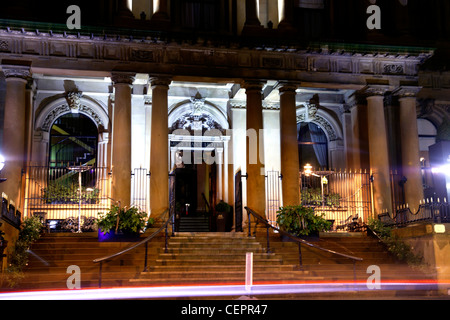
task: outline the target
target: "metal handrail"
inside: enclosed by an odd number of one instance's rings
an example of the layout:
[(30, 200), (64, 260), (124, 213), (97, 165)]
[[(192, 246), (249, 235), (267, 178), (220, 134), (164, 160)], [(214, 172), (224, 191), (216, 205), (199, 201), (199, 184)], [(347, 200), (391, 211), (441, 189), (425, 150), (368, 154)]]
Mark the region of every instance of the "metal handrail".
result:
[(250, 215), (252, 215), (258, 220), (265, 224), (267, 229), (267, 253), (270, 253), (269, 233), (270, 228), (276, 231), (282, 235), (286, 236), (298, 243), (299, 253), (299, 265), (301, 269), (303, 267), (301, 247), (301, 244), (308, 245), (306, 246), (312, 247), (325, 252), (345, 258), (350, 259), (353, 263), (354, 280), (356, 281), (356, 261), (363, 261), (363, 259), (358, 257), (353, 256), (341, 253), (328, 249), (320, 247), (305, 240), (292, 235), (291, 234), (280, 229), (270, 224), (268, 221), (253, 210), (247, 207), (244, 208), (248, 211), (249, 221), (248, 220), (249, 231), (248, 236), (251, 237), (251, 230)]
[[(112, 260), (145, 244), (145, 257), (144, 261), (145, 261), (143, 273), (144, 272), (148, 271), (147, 267), (148, 257), (148, 243), (154, 238), (158, 235), (165, 229), (165, 253), (169, 252), (168, 251), (168, 226), (170, 222), (174, 223), (173, 219), (175, 215), (174, 212), (168, 216), (168, 218), (164, 224), (156, 231), (149, 236), (145, 238), (145, 239), (130, 247), (113, 254), (93, 260), (93, 263), (99, 263), (99, 288), (101, 288), (102, 276), (102, 266), (103, 262), (107, 262)], [(167, 209), (160, 215), (162, 216), (169, 212), (169, 209)], [(174, 234), (174, 230), (172, 227), (172, 235)]]

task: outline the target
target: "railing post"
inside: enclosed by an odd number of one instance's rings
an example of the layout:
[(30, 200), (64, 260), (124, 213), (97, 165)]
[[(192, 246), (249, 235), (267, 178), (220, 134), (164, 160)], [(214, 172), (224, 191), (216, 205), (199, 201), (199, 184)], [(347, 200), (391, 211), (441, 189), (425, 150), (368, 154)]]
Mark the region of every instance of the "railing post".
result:
[(270, 249), (269, 230), (270, 226), (268, 224), (266, 228), (267, 232), (267, 249), (266, 253), (270, 253), (271, 252)]
[(101, 288), (102, 284), (101, 286), (102, 282), (102, 262), (100, 262), (99, 267), (99, 282), (98, 287)]
[(145, 245), (145, 255), (144, 264), (144, 268), (143, 272), (147, 272), (148, 270), (147, 265), (148, 267), (148, 242), (146, 242)]
[(299, 259), (299, 265), (300, 269), (303, 269), (302, 256), (301, 244), (302, 243), (298, 242)]
[(249, 210), (247, 210), (248, 212), (248, 237), (251, 237), (251, 215)]
[(168, 222), (165, 227), (165, 253), (168, 253)]

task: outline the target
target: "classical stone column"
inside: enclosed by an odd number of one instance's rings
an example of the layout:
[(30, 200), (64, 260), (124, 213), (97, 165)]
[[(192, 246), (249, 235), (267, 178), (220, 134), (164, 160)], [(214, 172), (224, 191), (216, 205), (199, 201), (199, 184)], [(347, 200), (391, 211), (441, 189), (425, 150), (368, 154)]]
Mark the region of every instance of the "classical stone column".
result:
[(131, 203), (131, 173), (132, 169), (131, 158), (131, 144), (132, 140), (131, 131), (131, 103), (132, 85), (134, 81), (134, 74), (128, 73), (113, 73), (112, 78), (115, 91), (115, 100), (113, 108), (112, 141), (112, 151), (111, 166), (112, 174), (111, 197), (116, 201), (120, 201), (121, 206), (129, 206)]
[(349, 140), (348, 151), (351, 158), (350, 162), (352, 166), (348, 169), (359, 171), (360, 170), (369, 170), (370, 168), (368, 137), (367, 98), (367, 93), (364, 89), (355, 93), (351, 98), (349, 107), (351, 120), (351, 128), (350, 132), (351, 137)]
[(117, 13), (116, 15), (116, 19), (134, 19), (134, 16), (131, 10), (130, 1), (131, 0), (119, 0)]
[(413, 211), (419, 210), (420, 200), (424, 198), (420, 161), (420, 152), (417, 122), (416, 101), (416, 96), (420, 89), (416, 87), (400, 87), (394, 94), (399, 97), (400, 107), (399, 122), (401, 145), (402, 171), (407, 180), (404, 185), (405, 197), (405, 201)]
[(6, 91), (4, 117), (3, 136), (3, 146), (0, 152), (5, 158), (5, 166), (2, 172), (2, 177), (8, 180), (0, 185), (0, 195), (3, 191), (7, 195), (9, 200), (14, 202), (16, 209), (23, 210), (20, 207), (21, 199), (20, 199), (22, 183), (22, 170), (25, 167), (27, 158), (26, 133), (25, 127), (30, 121), (26, 118), (30, 116), (26, 111), (26, 87), (28, 80), (31, 76), (30, 67), (25, 67), (12, 65), (8, 66), (4, 65), (2, 68), (6, 78)]
[(257, 0), (245, 0), (245, 11), (246, 17), (243, 32), (243, 34), (250, 32), (256, 32), (257, 29), (258, 31), (263, 28), (260, 22), (258, 17), (257, 6)]
[(374, 202), (375, 216), (387, 210), (390, 213), (392, 213), (392, 197), (390, 183), (390, 174), (389, 155), (387, 131), (385, 120), (384, 103), (384, 95), (389, 88), (382, 86), (368, 87), (365, 92), (367, 101), (368, 135), (369, 149), (369, 155), (371, 172), (373, 176)]
[(169, 164), (168, 125), (168, 91), (171, 80), (167, 78), (151, 78), (152, 98), (152, 110), (151, 133), (150, 168), (151, 177), (150, 178), (150, 204), (151, 214), (155, 216), (159, 215), (169, 208)]
[(294, 7), (293, 4), (293, 0), (283, 0), (280, 4), (279, 10), (280, 14), (279, 15), (280, 21), (278, 27), (278, 29), (280, 29), (284, 31), (290, 31), (294, 30), (293, 25), (293, 11)]
[(296, 110), (296, 93), (297, 85), (287, 83), (282, 85), (279, 89), (280, 99), (280, 136), (281, 158), (281, 173), (283, 177), (282, 181), (283, 195), (283, 206), (300, 205), (299, 188), (299, 163), (298, 148)]
[(157, 0), (155, 3), (154, 12), (151, 19), (152, 24), (156, 26), (163, 27), (168, 27), (170, 23), (170, 20), (168, 12), (168, 5), (167, 0)]
[(265, 216), (265, 179), (264, 156), (263, 125), (262, 90), (262, 83), (257, 81), (244, 82), (244, 88), (246, 89), (247, 103), (247, 111), (246, 115), (247, 133), (248, 139), (246, 145), (246, 151), (247, 155), (246, 159), (247, 173), (247, 203), (248, 207), (254, 210), (261, 215)]

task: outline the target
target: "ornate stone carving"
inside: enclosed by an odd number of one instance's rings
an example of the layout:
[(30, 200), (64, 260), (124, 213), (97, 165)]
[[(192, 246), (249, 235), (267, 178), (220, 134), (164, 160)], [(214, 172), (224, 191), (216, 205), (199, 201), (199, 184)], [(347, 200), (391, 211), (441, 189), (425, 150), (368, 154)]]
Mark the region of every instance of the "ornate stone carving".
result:
[(68, 105), (64, 104), (56, 107), (47, 115), (43, 123), (42, 128), (43, 131), (49, 131), (50, 127), (57, 118), (66, 113), (70, 112), (70, 108)]
[(188, 113), (182, 116), (181, 116), (179, 120), (174, 123), (172, 127), (172, 131), (179, 129), (185, 129), (193, 131), (200, 131), (200, 130), (204, 132), (208, 130), (215, 129), (223, 131), (222, 126), (215, 121), (210, 115), (204, 113), (200, 115), (193, 115), (193, 113)]
[(125, 84), (132, 85), (135, 79), (135, 75), (134, 73), (120, 72), (113, 72), (111, 78), (113, 84)]
[(199, 116), (203, 113), (205, 106), (205, 101), (206, 99), (201, 96), (200, 93), (197, 92), (196, 96), (191, 98), (192, 114), (194, 116)]
[(78, 111), (79, 111), (81, 106), (81, 102), (82, 92), (67, 92), (66, 95), (66, 99), (71, 110)]
[(384, 70), (383, 70), (385, 74), (389, 74), (396, 75), (404, 74), (404, 69), (403, 65), (399, 64), (387, 64), (385, 65), (384, 66)]
[(6, 78), (17, 78), (22, 79), (28, 81), (31, 77), (31, 72), (29, 67), (15, 66), (2, 66), (2, 69)]
[[(309, 121), (318, 125), (324, 130), (328, 133), (327, 134), (329, 141), (334, 141), (338, 140), (338, 137), (332, 126), (325, 118), (320, 115), (316, 114), (315, 118), (311, 121)], [(306, 114), (304, 113), (297, 116), (297, 123), (304, 122), (306, 122)]]
[[(62, 104), (52, 109), (50, 113), (46, 117), (41, 128), (44, 131), (49, 131), (52, 125), (56, 119), (65, 114), (71, 112), (71, 107), (67, 104)], [(105, 125), (98, 114), (91, 108), (85, 105), (80, 102), (78, 112), (84, 114), (88, 116), (96, 123), (98, 127), (105, 127)]]
[(9, 45), (8, 41), (4, 40), (0, 40), (0, 51), (9, 51)]
[(396, 90), (393, 93), (394, 96), (398, 96), (400, 98), (406, 98), (410, 97), (411, 98), (415, 98), (422, 88), (418, 87), (403, 86), (401, 87), (400, 87)]

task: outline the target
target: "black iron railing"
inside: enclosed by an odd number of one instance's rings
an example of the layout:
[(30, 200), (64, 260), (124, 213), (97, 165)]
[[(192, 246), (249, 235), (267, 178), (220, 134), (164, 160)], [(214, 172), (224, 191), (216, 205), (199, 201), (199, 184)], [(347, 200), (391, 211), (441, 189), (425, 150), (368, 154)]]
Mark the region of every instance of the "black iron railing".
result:
[(253, 210), (247, 207), (244, 208), (247, 210), (248, 216), (248, 237), (251, 237), (251, 216), (253, 216), (258, 222), (262, 222), (265, 226), (267, 231), (267, 245), (266, 252), (270, 254), (270, 229), (274, 230), (280, 234), (289, 238), (298, 244), (299, 256), (299, 268), (302, 269), (303, 268), (302, 253), (301, 246), (302, 244), (331, 254), (338, 257), (343, 258), (349, 259), (353, 264), (353, 269), (354, 279), (356, 282), (356, 262), (364, 260), (358, 257), (353, 256), (341, 253), (318, 246), (309, 242), (305, 240), (292, 235), (278, 228), (271, 225), (268, 220), (267, 220)]
[(309, 207), (313, 207), (316, 214), (323, 215), (325, 219), (333, 222), (332, 231), (340, 230), (346, 225), (346, 221), (356, 218), (362, 222), (367, 222), (371, 214), (371, 197), (370, 174), (361, 170), (357, 172), (338, 171), (340, 172), (324, 171), (314, 171), (307, 175), (306, 173), (300, 172), (300, 184), (301, 205)]
[(435, 223), (450, 223), (450, 205), (447, 201), (441, 202), (437, 202), (428, 200), (428, 202), (425, 202), (419, 206), (419, 208), (416, 212), (412, 212), (410, 208), (406, 206), (401, 206), (397, 208), (392, 218), (388, 213), (382, 214), (378, 216), (379, 220), (384, 224), (388, 226), (395, 226), (399, 227), (406, 226), (410, 224), (418, 223), (422, 222)]
[(174, 234), (174, 212), (170, 213), (172, 211), (168, 209), (162, 213), (160, 217), (162, 217), (169, 212), (169, 215), (167, 219), (162, 225), (159, 229), (143, 240), (135, 244), (130, 247), (113, 254), (93, 260), (93, 263), (99, 264), (99, 282), (98, 287), (101, 288), (102, 282), (102, 267), (104, 263), (111, 261), (122, 255), (131, 251), (143, 245), (145, 245), (144, 265), (143, 272), (148, 271), (148, 243), (161, 233), (165, 229), (165, 253), (169, 252), (168, 251), (168, 244), (169, 234), (168, 227), (171, 222), (172, 226), (172, 237)]

